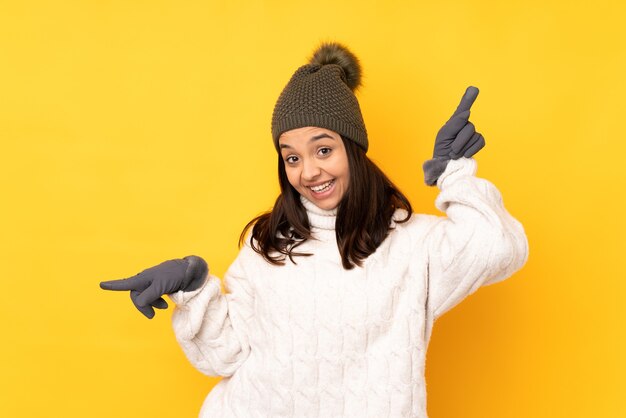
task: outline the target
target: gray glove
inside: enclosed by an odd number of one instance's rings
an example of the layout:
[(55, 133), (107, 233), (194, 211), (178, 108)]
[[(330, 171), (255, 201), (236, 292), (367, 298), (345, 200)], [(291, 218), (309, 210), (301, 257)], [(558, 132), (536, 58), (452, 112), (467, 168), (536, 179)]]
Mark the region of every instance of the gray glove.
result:
[(485, 141), (482, 135), (475, 131), (474, 125), (469, 121), (470, 109), (480, 91), (475, 87), (469, 86), (466, 91), (453, 115), (443, 126), (439, 131), (436, 137), (433, 155), (433, 159), (426, 161), (423, 166), (426, 184), (430, 186), (434, 185), (439, 177), (445, 169), (450, 159), (457, 159), (463, 157), (469, 158), (485, 146)]
[(191, 255), (180, 259), (168, 260), (156, 266), (149, 268), (130, 278), (118, 280), (100, 282), (100, 287), (105, 290), (130, 291), (130, 296), (136, 308), (150, 320), (155, 314), (154, 308), (161, 309), (167, 308), (168, 304), (161, 296), (174, 293), (180, 290), (191, 291), (198, 289), (202, 284), (208, 272), (208, 264), (200, 257)]

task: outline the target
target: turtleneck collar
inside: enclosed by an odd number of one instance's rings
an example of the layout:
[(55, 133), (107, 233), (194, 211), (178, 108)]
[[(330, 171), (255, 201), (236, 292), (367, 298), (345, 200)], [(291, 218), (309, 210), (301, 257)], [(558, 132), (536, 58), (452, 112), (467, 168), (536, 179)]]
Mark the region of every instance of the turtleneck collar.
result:
[(304, 197), (305, 196), (300, 195), (300, 199), (308, 215), (309, 223), (312, 228), (316, 228), (324, 230), (334, 230), (336, 221), (337, 209), (327, 210), (319, 208), (315, 204)]

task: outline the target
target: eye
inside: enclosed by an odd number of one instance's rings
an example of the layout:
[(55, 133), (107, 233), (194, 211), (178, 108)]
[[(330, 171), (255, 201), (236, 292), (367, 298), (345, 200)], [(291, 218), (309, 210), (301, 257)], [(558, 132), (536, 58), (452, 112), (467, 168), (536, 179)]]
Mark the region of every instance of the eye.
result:
[(327, 155), (331, 153), (332, 149), (329, 147), (322, 147), (324, 148), (320, 148), (318, 152), (322, 155)]
[(297, 161), (297, 157), (292, 155), (285, 158), (285, 162), (287, 162), (289, 164), (295, 164)]

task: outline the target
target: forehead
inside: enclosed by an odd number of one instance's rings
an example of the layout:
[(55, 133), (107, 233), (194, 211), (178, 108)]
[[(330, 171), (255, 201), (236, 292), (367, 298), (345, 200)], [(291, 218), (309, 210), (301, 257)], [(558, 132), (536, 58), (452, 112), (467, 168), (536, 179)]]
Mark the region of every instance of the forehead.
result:
[(331, 130), (323, 128), (315, 127), (304, 127), (290, 130), (283, 133), (279, 138), (278, 144), (293, 145), (299, 142), (308, 141), (324, 134), (331, 137), (333, 139), (338, 139), (338, 134)]

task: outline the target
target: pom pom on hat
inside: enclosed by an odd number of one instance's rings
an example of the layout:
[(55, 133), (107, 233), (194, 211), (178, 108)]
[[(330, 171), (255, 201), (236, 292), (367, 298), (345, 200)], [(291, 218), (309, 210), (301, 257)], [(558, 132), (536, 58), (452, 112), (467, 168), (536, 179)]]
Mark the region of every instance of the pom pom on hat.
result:
[(321, 66), (331, 64), (337, 64), (343, 69), (346, 76), (346, 83), (354, 93), (361, 85), (361, 66), (357, 57), (345, 46), (337, 42), (324, 42), (318, 47), (309, 60), (310, 64)]

